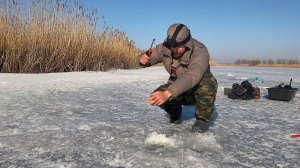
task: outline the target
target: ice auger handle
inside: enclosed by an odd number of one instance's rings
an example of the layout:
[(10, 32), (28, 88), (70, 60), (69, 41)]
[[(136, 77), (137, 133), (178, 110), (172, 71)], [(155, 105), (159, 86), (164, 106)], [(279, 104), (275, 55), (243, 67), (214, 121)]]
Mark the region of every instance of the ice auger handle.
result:
[(153, 39), (150, 47), (146, 53), (146, 55), (150, 57), (152, 54), (152, 48), (155, 41), (155, 39)]

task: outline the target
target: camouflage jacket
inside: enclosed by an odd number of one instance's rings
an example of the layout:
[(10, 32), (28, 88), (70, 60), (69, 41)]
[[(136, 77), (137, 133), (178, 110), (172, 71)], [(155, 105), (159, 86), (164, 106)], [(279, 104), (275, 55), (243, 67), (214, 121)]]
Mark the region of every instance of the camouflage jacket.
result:
[[(177, 78), (174, 80), (169, 79), (168, 83), (171, 83), (166, 90), (172, 94), (172, 98), (176, 97), (187, 91), (191, 89), (200, 82), (203, 76), (206, 71), (210, 71), (209, 60), (209, 54), (207, 49), (205, 45), (192, 38), (185, 45), (187, 49), (183, 56), (180, 59), (178, 63), (179, 65), (176, 71)], [(153, 52), (147, 65), (139, 65), (142, 67), (148, 67), (162, 62), (167, 71), (171, 76), (172, 61), (171, 50), (162, 44), (160, 44), (151, 50)], [(144, 53), (138, 55), (137, 59), (138, 63), (140, 59)]]

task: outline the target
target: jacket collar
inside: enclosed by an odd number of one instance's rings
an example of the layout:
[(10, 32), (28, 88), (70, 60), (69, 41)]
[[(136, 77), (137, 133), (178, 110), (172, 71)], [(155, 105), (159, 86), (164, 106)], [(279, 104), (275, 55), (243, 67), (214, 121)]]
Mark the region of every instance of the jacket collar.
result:
[(190, 64), (189, 63), (190, 58), (192, 51), (193, 45), (190, 39), (185, 45), (186, 49), (186, 51), (180, 59), (180, 63), (186, 65)]

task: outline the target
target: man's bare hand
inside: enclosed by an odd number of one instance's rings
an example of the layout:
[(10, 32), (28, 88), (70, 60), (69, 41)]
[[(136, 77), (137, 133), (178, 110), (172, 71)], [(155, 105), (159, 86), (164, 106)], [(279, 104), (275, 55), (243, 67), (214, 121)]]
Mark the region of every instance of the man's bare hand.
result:
[(142, 65), (146, 65), (149, 61), (150, 57), (147, 55), (145, 54), (141, 57), (140, 62)]
[(169, 91), (155, 91), (157, 92), (152, 93), (149, 98), (149, 104), (153, 106), (159, 106), (165, 103), (172, 95)]

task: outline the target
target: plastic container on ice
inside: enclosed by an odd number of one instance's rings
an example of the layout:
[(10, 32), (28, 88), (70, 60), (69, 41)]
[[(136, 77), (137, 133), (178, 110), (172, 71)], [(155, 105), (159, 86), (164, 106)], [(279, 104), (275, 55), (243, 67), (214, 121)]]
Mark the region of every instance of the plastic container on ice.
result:
[(298, 88), (292, 88), (291, 86), (292, 78), (289, 85), (285, 85), (285, 87), (283, 83), (278, 86), (270, 88), (266, 88), (268, 89), (268, 98), (274, 100), (286, 101), (290, 101), (294, 98), (296, 93), (298, 90)]
[(286, 90), (274, 88), (267, 88), (268, 90), (268, 98), (273, 100), (290, 101), (293, 99), (298, 89), (297, 88), (293, 88), (290, 90)]

